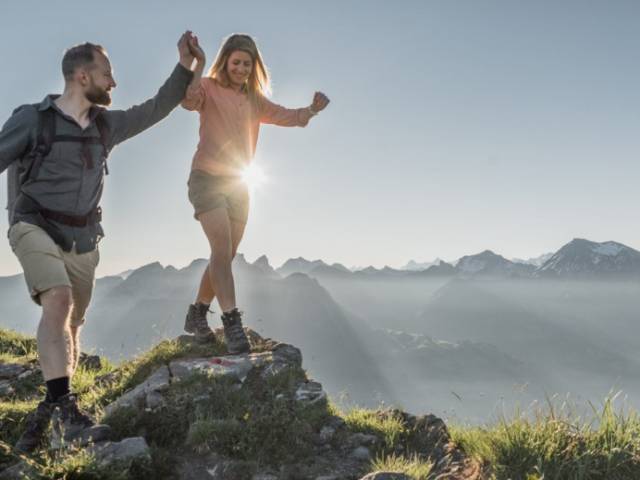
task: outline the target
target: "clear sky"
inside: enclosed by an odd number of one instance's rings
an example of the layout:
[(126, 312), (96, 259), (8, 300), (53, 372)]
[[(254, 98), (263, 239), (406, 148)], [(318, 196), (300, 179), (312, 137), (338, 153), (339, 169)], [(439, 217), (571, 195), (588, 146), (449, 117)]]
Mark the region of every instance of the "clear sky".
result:
[[(240, 250), (251, 260), (265, 253), (276, 267), (289, 257), (301, 256), (352, 265), (399, 266), (410, 260), (453, 259), (489, 248), (508, 257), (529, 257), (556, 250), (574, 237), (619, 241), (640, 250), (640, 223), (638, 219), (640, 164), (640, 28), (640, 3), (635, 1), (381, 1), (267, 2), (169, 1), (51, 2), (23, 0), (3, 3), (0, 19), (0, 116), (3, 123), (17, 105), (36, 102), (63, 87), (59, 64), (65, 48), (84, 41), (100, 42), (108, 49), (118, 84), (113, 94), (113, 108), (123, 108), (152, 96), (177, 62), (176, 40), (186, 28), (196, 32), (211, 62), (224, 36), (237, 31), (255, 35), (273, 78), (273, 100), (290, 107), (307, 106), (315, 90), (325, 90), (333, 103), (304, 130), (263, 126), (256, 159), (270, 180), (253, 194), (249, 224)], [(207, 244), (187, 200), (186, 182), (197, 139), (198, 115), (178, 108), (166, 121), (113, 150), (103, 201), (106, 237), (101, 244), (100, 276), (155, 261), (180, 267), (208, 253)], [(0, 275), (16, 274), (20, 268), (4, 238), (0, 243)], [(6, 199), (6, 174), (0, 175), (0, 199)], [(0, 231), (7, 231), (6, 214), (0, 215)]]

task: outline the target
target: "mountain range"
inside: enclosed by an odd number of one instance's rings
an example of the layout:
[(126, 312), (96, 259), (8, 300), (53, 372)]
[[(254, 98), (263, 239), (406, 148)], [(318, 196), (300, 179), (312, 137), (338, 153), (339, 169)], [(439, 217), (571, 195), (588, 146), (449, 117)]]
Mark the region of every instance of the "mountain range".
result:
[[(239, 304), (245, 312), (246, 323), (260, 333), (300, 346), (306, 352), (305, 367), (322, 381), (333, 398), (368, 406), (393, 403), (401, 396), (406, 408), (431, 410), (468, 419), (485, 419), (503, 402), (525, 404), (555, 392), (578, 392), (596, 402), (612, 388), (622, 388), (634, 399), (640, 399), (640, 354), (638, 313), (640, 309), (639, 252), (616, 242), (597, 243), (576, 239), (561, 248), (538, 267), (508, 260), (490, 251), (462, 257), (454, 265), (443, 261), (416, 271), (371, 267), (352, 272), (343, 265), (293, 258), (275, 270), (265, 255), (251, 263), (239, 254), (233, 264)], [(98, 279), (83, 334), (84, 348), (109, 356), (113, 360), (132, 357), (162, 339), (180, 336), (187, 306), (192, 300), (207, 261), (199, 258), (181, 269), (154, 263)], [(34, 334), (40, 309), (28, 299), (22, 275), (0, 277), (0, 326)], [(218, 313), (208, 319), (213, 326), (219, 325)]]
[(386, 267), (379, 269), (368, 267), (352, 271), (340, 264), (329, 265), (321, 260), (310, 261), (301, 257), (287, 260), (276, 272), (284, 276), (294, 273), (304, 273), (313, 276), (324, 276), (328, 275), (343, 276), (375, 277), (379, 278), (393, 276), (402, 277), (422, 276), (503, 277), (585, 279), (640, 279), (640, 252), (623, 244), (611, 241), (599, 243), (583, 239), (575, 239), (561, 247), (558, 251), (527, 260), (510, 260), (490, 250), (486, 250), (477, 254), (464, 256), (454, 262), (449, 263), (441, 260), (421, 263), (410, 261), (401, 269)]

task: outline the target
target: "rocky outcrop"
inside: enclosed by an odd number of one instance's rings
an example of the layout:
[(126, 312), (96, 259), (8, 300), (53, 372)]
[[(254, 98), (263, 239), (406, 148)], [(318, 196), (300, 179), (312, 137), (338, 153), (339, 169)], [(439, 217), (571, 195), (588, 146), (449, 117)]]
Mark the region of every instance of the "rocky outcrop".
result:
[(20, 388), (20, 384), (28, 380), (33, 375), (39, 374), (40, 370), (36, 362), (21, 363), (0, 363), (0, 400), (13, 397)]
[[(204, 383), (210, 379), (226, 379), (239, 390), (248, 389), (253, 400), (258, 403), (267, 398), (267, 384), (273, 379), (289, 375), (294, 383), (275, 392), (275, 399), (297, 403), (309, 408), (320, 407), (326, 411), (327, 396), (321, 384), (306, 377), (302, 369), (302, 356), (300, 350), (293, 346), (262, 339), (255, 332), (249, 331), (253, 344), (260, 343), (269, 347), (263, 351), (244, 355), (231, 355), (178, 359), (158, 368), (143, 382), (104, 409), (110, 415), (117, 415), (120, 409), (156, 410), (160, 412), (171, 407), (172, 387), (200, 378)], [(233, 457), (218, 451), (203, 448), (201, 442), (195, 444), (187, 442), (180, 448), (178, 478), (192, 480), (203, 478), (243, 480), (308, 479), (320, 480), (375, 479), (393, 479), (410, 478), (401, 474), (380, 472), (363, 477), (369, 468), (372, 460), (384, 447), (384, 439), (379, 435), (353, 431), (341, 417), (327, 413), (322, 422), (309, 432), (312, 447), (302, 461), (268, 465), (269, 462)], [(453, 444), (443, 421), (432, 415), (416, 416), (397, 410), (386, 410), (375, 413), (382, 419), (392, 417), (401, 421), (407, 438), (393, 453), (417, 456), (433, 464), (433, 472), (439, 479), (454, 480), (481, 480), (482, 476), (480, 465)], [(243, 429), (242, 420), (220, 418), (209, 422), (208, 426), (213, 431)], [(190, 426), (188, 438), (193, 438), (201, 426), (196, 422)], [(179, 341), (190, 341), (187, 336)], [(194, 385), (194, 392), (200, 390)]]
[[(369, 412), (380, 424), (390, 419), (399, 426), (399, 440), (390, 444), (383, 431), (361, 429), (335, 413), (321, 384), (309, 378), (302, 368), (302, 354), (296, 347), (262, 338), (255, 332), (247, 330), (254, 349), (250, 354), (173, 357), (156, 366), (146, 378), (104, 408), (105, 422), (111, 424), (120, 440), (90, 444), (86, 448), (99, 466), (123, 465), (126, 469), (134, 461), (151, 462), (150, 444), (160, 445), (171, 453), (176, 478), (187, 480), (207, 478), (215, 480), (287, 480), (301, 479), (324, 480), (401, 480), (412, 478), (399, 472), (371, 472), (372, 460), (383, 455), (404, 456), (432, 464), (431, 476), (443, 480), (480, 480), (484, 478), (481, 466), (453, 443), (443, 421), (432, 415), (415, 416), (397, 409)], [(14, 364), (0, 365), (0, 380), (12, 381), (37, 367)], [(17, 478), (31, 467), (23, 460), (0, 473), (0, 478)], [(185, 336), (176, 340), (184, 351), (188, 351), (193, 338)], [(117, 374), (111, 374), (95, 380), (102, 384), (116, 382)], [(94, 368), (100, 368), (96, 360), (92, 360)]]

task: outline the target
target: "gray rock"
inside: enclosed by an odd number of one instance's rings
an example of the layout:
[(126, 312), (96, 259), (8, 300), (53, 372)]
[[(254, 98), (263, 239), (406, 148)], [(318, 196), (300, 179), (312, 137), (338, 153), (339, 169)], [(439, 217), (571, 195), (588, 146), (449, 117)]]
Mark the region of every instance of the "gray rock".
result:
[(39, 372), (41, 370), (37, 369), (27, 369), (16, 377), (18, 380), (22, 380), (31, 376)]
[(292, 368), (290, 364), (286, 362), (279, 359), (274, 359), (274, 361), (268, 364), (264, 369), (261, 375), (263, 379), (267, 379), (267, 378), (275, 376), (283, 372)]
[[(102, 424), (96, 424), (83, 430), (69, 442), (64, 441), (62, 435), (54, 428), (51, 429), (49, 436), (49, 450), (57, 450), (66, 447), (82, 448), (92, 444), (95, 444), (109, 440), (112, 438), (112, 430), (110, 426)], [(52, 421), (54, 423), (57, 421), (55, 415)]]
[(320, 383), (312, 381), (308, 381), (301, 384), (298, 388), (295, 394), (295, 398), (297, 401), (304, 402), (310, 404), (314, 404), (321, 401), (326, 401), (327, 397), (326, 391), (324, 392)]
[(327, 422), (327, 425), (335, 429), (336, 430), (338, 430), (346, 426), (346, 424), (345, 420), (341, 417), (336, 415), (332, 415)]
[(255, 462), (245, 461), (239, 461), (227, 459), (221, 459), (207, 469), (208, 477), (213, 480), (252, 480), (257, 468)]
[(170, 363), (169, 367), (173, 376), (173, 380), (178, 381), (184, 380), (197, 373), (201, 373), (217, 376), (228, 376), (244, 381), (247, 375), (252, 368), (265, 365), (270, 360), (270, 354), (266, 353), (256, 353), (258, 354), (240, 355), (232, 355), (220, 357), (216, 357), (193, 359), (187, 359), (177, 360)]
[(322, 442), (326, 443), (330, 441), (333, 437), (335, 434), (336, 430), (332, 427), (328, 426), (324, 426), (321, 430), (320, 433), (320, 437), (322, 441)]
[(373, 446), (378, 443), (378, 439), (375, 435), (360, 433), (356, 433), (351, 435), (349, 439), (351, 445), (355, 446), (359, 446), (363, 445), (368, 446)]
[(111, 404), (105, 407), (105, 415), (110, 415), (118, 409), (126, 407), (130, 407), (147, 408), (146, 402), (150, 393), (152, 403), (158, 405), (158, 398), (151, 393), (154, 392), (161, 392), (167, 389), (170, 385), (170, 375), (169, 370), (165, 365), (159, 368), (142, 383), (123, 395)]
[(251, 480), (278, 480), (278, 476), (277, 475), (261, 473), (260, 473), (253, 475), (253, 476)]
[(93, 445), (86, 450), (95, 456), (97, 462), (102, 466), (106, 466), (118, 462), (128, 463), (136, 459), (145, 459), (150, 460), (150, 450), (144, 438), (140, 437), (131, 437), (118, 442), (106, 442)]
[(101, 358), (97, 355), (91, 355), (81, 352), (79, 360), (79, 364), (84, 367), (91, 370), (100, 370), (102, 367), (102, 363)]
[(156, 391), (147, 392), (145, 399), (146, 406), (148, 409), (155, 410), (162, 407), (166, 405), (164, 398), (160, 392)]
[(315, 480), (338, 480), (338, 477), (333, 475), (321, 475), (323, 476), (316, 477)]
[(356, 459), (364, 461), (366, 461), (370, 460), (371, 456), (371, 452), (370, 451), (367, 447), (361, 446), (356, 448), (351, 452), (351, 456)]
[(384, 472), (378, 471), (380, 472), (374, 472), (367, 475), (360, 480), (412, 480), (412, 477), (401, 473), (389, 472)]
[(9, 379), (17, 377), (27, 369), (24, 365), (20, 364), (10, 363), (4, 363), (0, 365), (0, 379)]
[(272, 352), (274, 359), (279, 359), (292, 366), (301, 367), (302, 365), (302, 356), (301, 351), (297, 348), (293, 346), (288, 344), (280, 343), (275, 346), (272, 350)]
[(9, 380), (0, 380), (0, 397), (4, 397), (12, 395), (15, 391)]
[(32, 478), (36, 478), (36, 470), (30, 465), (24, 461), (20, 461), (20, 462), (10, 467), (0, 471), (0, 480), (22, 480)]

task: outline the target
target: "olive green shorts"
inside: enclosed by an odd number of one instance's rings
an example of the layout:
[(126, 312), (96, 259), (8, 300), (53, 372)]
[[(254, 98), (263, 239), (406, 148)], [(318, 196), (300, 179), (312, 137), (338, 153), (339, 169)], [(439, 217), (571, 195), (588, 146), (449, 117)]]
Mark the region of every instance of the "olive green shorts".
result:
[(247, 186), (239, 176), (215, 176), (199, 170), (193, 170), (190, 175), (188, 183), (188, 194), (195, 211), (193, 216), (197, 219), (203, 213), (218, 208), (227, 208), (229, 220), (247, 224), (249, 209), (249, 195)]
[(50, 237), (45, 231), (38, 226), (23, 222), (18, 222), (11, 227), (8, 234), (10, 246), (17, 257), (23, 269), (25, 279), (30, 294), (35, 303), (40, 304), (39, 295), (54, 287), (65, 286), (71, 287), (73, 304), (71, 315), (71, 326), (79, 326), (83, 324), (86, 311), (90, 302), (94, 285), (95, 271), (99, 261), (99, 252), (97, 248), (90, 252), (80, 254), (76, 253), (75, 248), (68, 252), (63, 251)]

